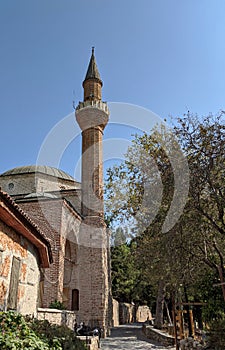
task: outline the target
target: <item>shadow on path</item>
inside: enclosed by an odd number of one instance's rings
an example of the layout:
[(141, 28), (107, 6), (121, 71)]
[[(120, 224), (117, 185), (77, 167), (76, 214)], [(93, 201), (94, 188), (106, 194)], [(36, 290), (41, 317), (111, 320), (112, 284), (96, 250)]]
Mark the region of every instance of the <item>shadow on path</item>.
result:
[(146, 338), (142, 331), (142, 323), (132, 323), (134, 324), (121, 325), (117, 327), (112, 328), (110, 337), (106, 338), (101, 341), (101, 347), (103, 350), (120, 349), (126, 350), (127, 349), (154, 349), (158, 350), (175, 349), (172, 347), (166, 347), (152, 340)]

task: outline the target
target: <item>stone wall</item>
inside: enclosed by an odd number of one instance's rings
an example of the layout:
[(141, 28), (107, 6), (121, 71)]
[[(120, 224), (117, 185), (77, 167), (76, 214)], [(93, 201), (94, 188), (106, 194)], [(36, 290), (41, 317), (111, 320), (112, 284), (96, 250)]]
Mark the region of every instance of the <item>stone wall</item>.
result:
[(115, 327), (119, 325), (120, 324), (119, 321), (119, 302), (117, 300), (113, 299), (113, 324), (112, 322), (113, 327)]
[(49, 192), (64, 189), (73, 189), (80, 185), (75, 181), (64, 179), (59, 178), (45, 174), (36, 172), (38, 173), (31, 173), (17, 174), (1, 176), (1, 188), (12, 196), (21, 197), (22, 194), (27, 195), (33, 193), (38, 193)]
[[(46, 320), (50, 322), (52, 324), (61, 325), (65, 325), (69, 327), (69, 328), (73, 330), (74, 329), (74, 325), (77, 318), (76, 312), (66, 310), (50, 309), (38, 308), (37, 312), (37, 316), (36, 316), (38, 320)], [(98, 337), (82, 336), (78, 336), (78, 338), (84, 342), (87, 347), (88, 350), (98, 350), (99, 348), (99, 341)]]
[(37, 313), (37, 319), (42, 320), (47, 320), (52, 324), (63, 325), (63, 324), (68, 326), (69, 328), (73, 330), (76, 318), (77, 317), (75, 312), (66, 310), (62, 310), (45, 308), (38, 308)]
[(135, 322), (145, 322), (146, 320), (150, 320), (152, 319), (152, 315), (150, 310), (148, 306), (142, 305), (144, 306), (138, 306), (138, 309), (134, 304), (124, 303), (120, 303), (114, 299), (113, 300), (113, 325), (114, 327), (119, 325), (120, 324), (125, 324)]
[(168, 334), (156, 329), (155, 329), (151, 326), (149, 326), (143, 325), (142, 330), (145, 335), (148, 339), (154, 340), (158, 342), (164, 346), (172, 346), (175, 344), (175, 340), (173, 336), (168, 335)]
[(83, 342), (86, 346), (88, 350), (98, 350), (100, 348), (99, 339), (98, 337), (93, 337), (87, 336), (89, 337), (83, 336), (78, 336), (79, 339), (83, 341)]
[(122, 324), (127, 324), (135, 321), (135, 312), (134, 305), (126, 303), (119, 303), (119, 323)]
[(35, 192), (37, 192), (35, 183), (34, 174), (25, 174), (24, 177), (20, 175), (15, 175), (1, 176), (0, 181), (2, 190), (8, 193), (12, 196), (16, 194), (27, 194)]
[(38, 300), (39, 280), (40, 276), (39, 265), (38, 267), (39, 257), (36, 248), (26, 239), (21, 236), (17, 232), (0, 221), (0, 310), (6, 310), (8, 305), (10, 292), (10, 281), (12, 277), (12, 266), (13, 258), (16, 259), (18, 268), (16, 272), (17, 276), (14, 276), (14, 280), (16, 280), (18, 284), (17, 292), (17, 302), (15, 305), (16, 310), (24, 314), (35, 314), (37, 306)]
[(152, 319), (152, 315), (150, 310), (148, 306), (139, 306), (136, 312), (136, 321), (139, 322), (147, 322), (145, 321), (150, 320)]

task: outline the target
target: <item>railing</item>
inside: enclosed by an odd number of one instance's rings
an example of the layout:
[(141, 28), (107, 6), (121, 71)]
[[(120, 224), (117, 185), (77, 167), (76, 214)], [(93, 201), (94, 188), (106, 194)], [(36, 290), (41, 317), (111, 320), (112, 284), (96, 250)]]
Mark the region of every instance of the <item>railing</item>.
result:
[(79, 102), (78, 107), (77, 105), (76, 110), (79, 110), (83, 108), (90, 107), (94, 107), (102, 110), (106, 112), (107, 113), (109, 113), (109, 110), (106, 102), (100, 101), (86, 101), (82, 102)]

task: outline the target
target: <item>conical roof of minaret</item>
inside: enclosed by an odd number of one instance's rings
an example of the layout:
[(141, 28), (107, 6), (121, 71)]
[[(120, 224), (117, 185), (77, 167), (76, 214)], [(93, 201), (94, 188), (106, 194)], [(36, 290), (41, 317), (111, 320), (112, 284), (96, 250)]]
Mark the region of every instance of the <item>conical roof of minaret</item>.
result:
[(91, 79), (96, 79), (100, 81), (102, 85), (102, 83), (98, 69), (97, 64), (95, 58), (94, 51), (94, 47), (92, 47), (92, 53), (91, 57), (87, 71), (84, 82), (85, 81)]

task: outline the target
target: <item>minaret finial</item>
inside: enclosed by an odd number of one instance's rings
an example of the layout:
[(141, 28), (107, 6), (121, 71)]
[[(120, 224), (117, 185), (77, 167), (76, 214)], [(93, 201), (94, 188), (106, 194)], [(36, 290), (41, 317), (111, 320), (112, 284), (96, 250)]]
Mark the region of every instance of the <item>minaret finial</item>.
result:
[(94, 51), (95, 47), (93, 45), (92, 47), (92, 55), (94, 55)]

